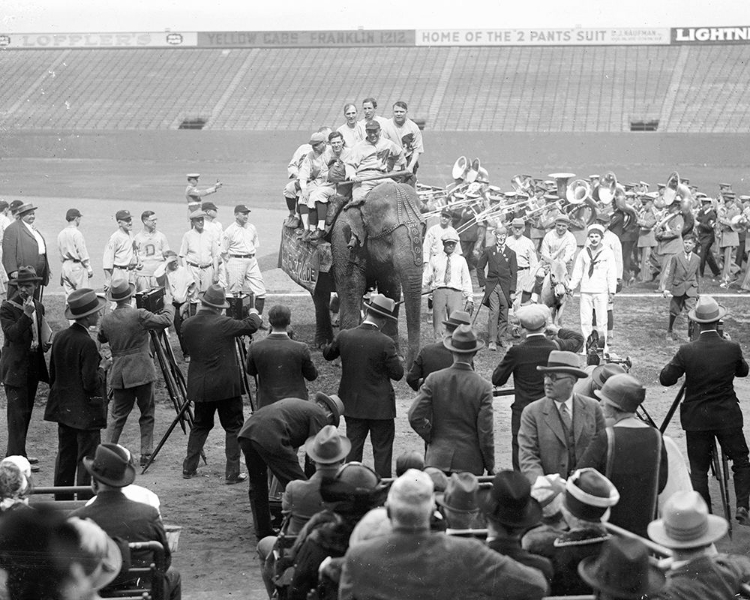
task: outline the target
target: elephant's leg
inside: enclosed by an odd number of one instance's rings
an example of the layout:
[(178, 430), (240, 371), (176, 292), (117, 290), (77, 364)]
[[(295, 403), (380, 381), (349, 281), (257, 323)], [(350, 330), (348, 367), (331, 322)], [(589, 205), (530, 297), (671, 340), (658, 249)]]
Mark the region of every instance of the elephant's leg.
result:
[(329, 274), (320, 274), (320, 279), (317, 284), (313, 295), (313, 299), (315, 307), (316, 323), (315, 346), (319, 347), (333, 341), (333, 333), (329, 308), (330, 297), (332, 289), (332, 281)]
[(360, 311), (362, 299), (366, 289), (365, 262), (359, 258), (357, 263), (350, 261), (350, 252), (343, 232), (348, 225), (346, 215), (342, 214), (337, 221), (332, 231), (331, 238), (333, 261), (333, 271), (339, 298), (339, 309), (340, 329), (346, 329), (356, 327), (361, 323), (361, 315)]

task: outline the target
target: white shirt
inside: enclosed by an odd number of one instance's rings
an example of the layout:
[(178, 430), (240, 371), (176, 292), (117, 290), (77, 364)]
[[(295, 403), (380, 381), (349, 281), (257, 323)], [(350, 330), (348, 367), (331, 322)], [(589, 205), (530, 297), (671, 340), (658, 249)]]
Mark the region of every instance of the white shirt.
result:
[(518, 238), (511, 236), (506, 238), (506, 245), (515, 252), (517, 260), (517, 265), (519, 270), (528, 268), (533, 269), (539, 263), (534, 244), (530, 239), (523, 235)]
[(450, 255), (451, 268), (450, 277), (446, 284), (445, 278), (447, 263), (450, 256), (443, 252), (443, 253), (433, 256), (427, 269), (425, 269), (423, 276), (423, 286), (433, 288), (431, 289), (446, 287), (456, 290), (461, 291), (465, 299), (472, 298), (473, 291), (470, 274), (467, 263), (464, 257), (454, 253)]
[(589, 277), (589, 268), (592, 261), (589, 252), (590, 248), (586, 247), (579, 253), (574, 266), (569, 288), (574, 291), (579, 284), (581, 293), (597, 294), (608, 293), (616, 294), (617, 277), (615, 260), (611, 249), (601, 243), (597, 251), (591, 250), (595, 260), (592, 274)]
[(571, 232), (567, 231), (561, 238), (554, 229), (544, 236), (540, 250), (542, 256), (549, 256), (554, 260), (558, 260), (564, 263), (571, 261), (577, 249), (577, 244), (575, 238)]
[[(444, 229), (439, 223), (429, 228), (426, 232), (423, 243), (423, 263), (428, 263), (431, 257), (443, 253), (442, 237), (445, 233), (452, 232), (458, 238), (457, 230), (450, 225)], [(458, 242), (454, 254), (462, 255), (461, 246)]]
[(241, 227), (235, 220), (224, 232), (222, 238), (222, 254), (237, 255), (241, 255), (254, 254), (259, 246), (259, 240), (256, 228), (250, 222)]
[(39, 232), (31, 225), (22, 220), (24, 224), (36, 239), (38, 246), (38, 251), (39, 255), (46, 254), (46, 246), (43, 238)]
[[(560, 412), (561, 414), (561, 407), (564, 403), (571, 421), (573, 420), (573, 396), (571, 395), (568, 399), (562, 402), (554, 401), (559, 414)], [(561, 419), (562, 421), (562, 415), (560, 414)]]

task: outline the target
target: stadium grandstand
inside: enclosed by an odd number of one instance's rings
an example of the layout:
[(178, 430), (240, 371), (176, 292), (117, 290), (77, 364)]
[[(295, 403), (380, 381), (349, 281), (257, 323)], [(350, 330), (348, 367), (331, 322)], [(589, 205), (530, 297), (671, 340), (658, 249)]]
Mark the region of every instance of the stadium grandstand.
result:
[(391, 115), (388, 103), (402, 98), (409, 103), (411, 117), (424, 120), (428, 130), (439, 131), (530, 132), (602, 132), (657, 131), (667, 133), (738, 133), (750, 131), (750, 98), (746, 92), (750, 81), (747, 44), (726, 45), (482, 47), (218, 48), (17, 49), (0, 50), (0, 62), (5, 84), (0, 91), (0, 127), (6, 130), (167, 130), (185, 128), (212, 130), (305, 131), (317, 125), (343, 123), (343, 101), (358, 101), (374, 93), (384, 103), (382, 114)]

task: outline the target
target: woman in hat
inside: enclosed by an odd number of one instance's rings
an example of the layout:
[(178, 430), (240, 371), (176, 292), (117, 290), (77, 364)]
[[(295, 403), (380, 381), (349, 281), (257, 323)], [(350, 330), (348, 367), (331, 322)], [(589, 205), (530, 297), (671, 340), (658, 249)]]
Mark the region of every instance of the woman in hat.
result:
[(608, 477), (620, 493), (620, 500), (612, 510), (610, 522), (645, 537), (648, 524), (656, 515), (657, 497), (666, 485), (668, 473), (668, 461), (667, 452), (660, 432), (639, 419), (635, 414), (638, 406), (645, 400), (646, 388), (631, 374), (619, 374), (608, 378), (601, 389), (594, 391), (600, 402), (608, 427), (594, 437), (578, 464), (580, 468), (593, 467)]

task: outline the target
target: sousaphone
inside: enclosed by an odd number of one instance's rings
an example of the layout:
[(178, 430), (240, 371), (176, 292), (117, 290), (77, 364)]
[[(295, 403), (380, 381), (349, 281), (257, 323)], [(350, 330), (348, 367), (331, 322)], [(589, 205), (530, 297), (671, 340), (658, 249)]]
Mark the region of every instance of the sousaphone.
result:
[(571, 179), (575, 177), (575, 174), (571, 173), (554, 173), (548, 175), (556, 181), (557, 193), (558, 198), (565, 198), (567, 193), (568, 183)]
[(568, 185), (565, 196), (568, 202), (572, 205), (579, 205), (587, 201), (591, 201), (592, 200), (590, 183), (583, 179), (575, 179)]
[(616, 175), (612, 172), (607, 172), (601, 180), (601, 182), (597, 189), (599, 201), (604, 205), (609, 205), (613, 202), (618, 186)]
[(452, 176), (454, 180), (464, 180), (469, 169), (468, 159), (464, 156), (460, 156), (454, 164), (452, 171)]
[(678, 197), (681, 199), (682, 211), (691, 210), (693, 202), (693, 195), (688, 186), (680, 180), (678, 172), (674, 172), (669, 175), (663, 195), (665, 206), (670, 206)]

